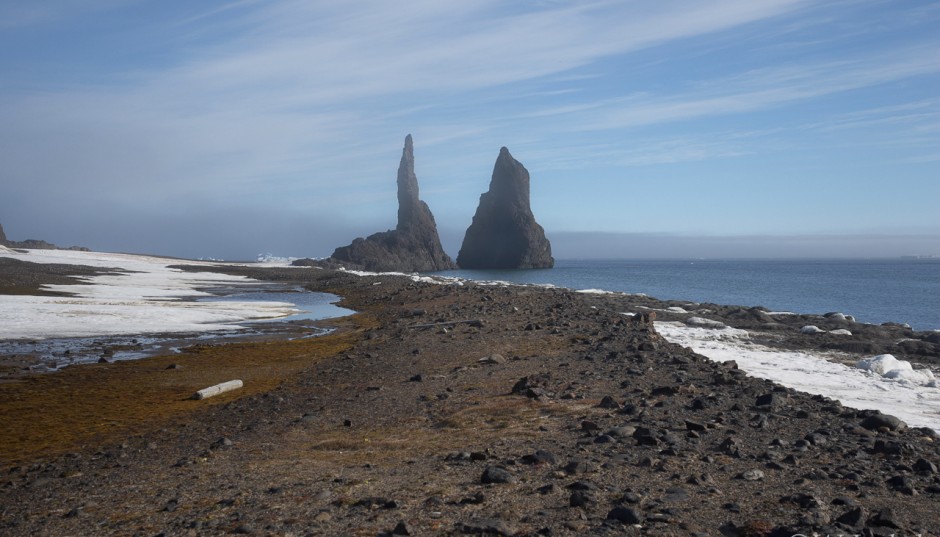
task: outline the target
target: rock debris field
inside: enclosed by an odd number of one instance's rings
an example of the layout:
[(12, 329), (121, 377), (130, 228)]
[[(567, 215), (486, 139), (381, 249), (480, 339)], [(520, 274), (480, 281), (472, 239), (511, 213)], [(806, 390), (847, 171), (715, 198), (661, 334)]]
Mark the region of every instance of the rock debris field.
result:
[[(28, 375), (0, 384), (0, 419), (4, 441), (0, 487), (0, 535), (506, 535), (699, 535), (755, 537), (774, 535), (940, 535), (940, 440), (932, 429), (909, 427), (893, 416), (848, 408), (837, 402), (750, 377), (734, 363), (717, 363), (662, 338), (652, 320), (684, 320), (676, 305), (641, 296), (579, 293), (551, 288), (428, 283), (392, 275), (360, 276), (326, 269), (212, 268), (229, 273), (298, 284), (344, 297), (342, 305), (360, 313), (324, 323), (337, 329), (327, 336), (298, 340), (193, 345), (177, 356), (73, 367), (54, 374)], [(866, 327), (850, 323), (852, 348), (835, 336), (802, 333), (808, 323), (830, 330), (829, 319), (791, 316), (771, 327), (759, 310), (712, 306), (710, 318), (738, 328), (766, 330), (766, 343), (789, 348), (828, 348), (856, 360), (884, 351), (917, 364), (937, 365), (937, 344), (900, 326)], [(189, 399), (194, 389), (238, 378), (245, 387), (201, 402)]]

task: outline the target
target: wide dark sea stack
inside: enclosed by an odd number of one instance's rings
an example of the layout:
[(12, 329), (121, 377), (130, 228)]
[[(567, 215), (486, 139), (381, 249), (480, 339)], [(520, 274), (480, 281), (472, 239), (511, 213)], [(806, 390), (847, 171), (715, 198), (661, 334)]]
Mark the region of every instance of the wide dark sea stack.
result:
[(366, 238), (357, 238), (350, 245), (337, 248), (331, 257), (338, 262), (372, 271), (391, 271), (418, 272), (446, 270), (457, 268), (450, 257), (443, 251), (434, 218), (427, 204), (419, 199), (419, 190), (414, 168), (413, 142), (410, 133), (406, 138), (397, 178), (399, 207), (397, 229), (373, 234)]
[(554, 264), (550, 243), (545, 236), (543, 228), (536, 222), (530, 207), (530, 177), (525, 167), (511, 156), (507, 148), (502, 147), (495, 164), (489, 191), (481, 195), (479, 206), (467, 231), (456, 262), (462, 269), (504, 269), (549, 268)]

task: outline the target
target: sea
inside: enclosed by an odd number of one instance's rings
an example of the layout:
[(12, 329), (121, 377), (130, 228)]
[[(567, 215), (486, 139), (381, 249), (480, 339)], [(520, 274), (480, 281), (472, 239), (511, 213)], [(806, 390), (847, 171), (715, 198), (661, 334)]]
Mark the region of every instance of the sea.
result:
[(525, 284), (547, 284), (578, 290), (593, 289), (647, 295), (658, 299), (747, 306), (762, 306), (770, 310), (814, 314), (838, 312), (854, 316), (858, 322), (877, 324), (886, 322), (905, 323), (917, 331), (940, 330), (940, 258), (900, 258), (896, 259), (704, 260), (556, 260), (555, 268), (527, 270), (463, 270), (440, 272), (436, 274), (473, 280), (494, 280)]

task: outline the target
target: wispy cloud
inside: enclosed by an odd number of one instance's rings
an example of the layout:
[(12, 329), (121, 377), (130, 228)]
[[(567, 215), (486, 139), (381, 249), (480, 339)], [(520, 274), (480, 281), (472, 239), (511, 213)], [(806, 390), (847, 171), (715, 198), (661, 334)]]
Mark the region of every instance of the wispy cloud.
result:
[(806, 100), (940, 72), (940, 63), (936, 59), (940, 43), (930, 43), (872, 57), (866, 56), (840, 60), (760, 69), (708, 81), (689, 88), (686, 92), (674, 95), (630, 96), (626, 98), (546, 110), (532, 115), (555, 115), (576, 113), (578, 117), (574, 122), (576, 128), (583, 130), (618, 129), (706, 117), (757, 111)]
[[(730, 0), (705, 5), (695, 2), (638, 7), (615, 2), (555, 3), (536, 9), (507, 10), (502, 2), (474, 0), (451, 6), (428, 0), (393, 5), (375, 0), (360, 0), (339, 5), (293, 1), (270, 3), (241, 2), (180, 21), (183, 26), (213, 22), (238, 29), (223, 41), (210, 43), (170, 67), (130, 72), (122, 84), (98, 87), (94, 84), (6, 100), (0, 109), (9, 143), (2, 148), (7, 172), (25, 182), (60, 182), (55, 177), (70, 174), (69, 184), (93, 183), (106, 192), (178, 192), (193, 188), (234, 192), (278, 176), (282, 181), (312, 168), (324, 171), (331, 181), (362, 182), (370, 167), (360, 165), (355, 174), (349, 164), (368, 161), (382, 153), (377, 138), (396, 144), (401, 132), (390, 135), (387, 112), (392, 101), (404, 109), (403, 116), (468, 92), (564, 73), (610, 55), (777, 16), (804, 5), (802, 1), (782, 0), (758, 3)], [(444, 125), (428, 127), (431, 143), (487, 130), (479, 125), (465, 125), (445, 135)]]
[[(494, 0), (388, 2), (381, 0), (334, 2), (240, 0), (210, 7), (147, 3), (157, 16), (150, 20), (115, 0), (65, 1), (0, 5), (0, 26), (48, 32), (48, 42), (62, 47), (54, 30), (76, 25), (86, 33), (90, 10), (106, 19), (110, 8), (132, 25), (100, 39), (117, 50), (128, 45), (135, 52), (112, 63), (85, 54), (77, 66), (50, 54), (8, 72), (0, 88), (0, 177), (8, 183), (0, 209), (23, 200), (57, 200), (60, 207), (81, 200), (192, 211), (208, 200), (225, 207), (268, 206), (277, 210), (369, 218), (386, 209), (404, 134), (415, 134), (423, 192), (450, 203), (440, 223), (471, 207), (488, 176), (499, 145), (509, 145), (531, 169), (569, 173), (588, 170), (613, 182), (622, 168), (748, 157), (801, 141), (785, 129), (832, 133), (833, 143), (888, 143), (874, 138), (858, 141), (845, 134), (891, 127), (919, 145), (899, 157), (928, 159), (932, 152), (927, 138), (936, 132), (936, 102), (917, 93), (789, 118), (783, 113), (768, 125), (735, 121), (844, 94), (902, 83), (917, 85), (940, 72), (936, 58), (940, 43), (928, 34), (894, 37), (874, 47), (847, 47), (866, 31), (887, 32), (924, 23), (903, 6), (876, 26), (867, 14), (892, 4), (842, 2), (821, 4), (807, 0), (622, 2), (610, 0), (507, 3)], [(926, 9), (919, 16), (937, 17), (936, 9)]]

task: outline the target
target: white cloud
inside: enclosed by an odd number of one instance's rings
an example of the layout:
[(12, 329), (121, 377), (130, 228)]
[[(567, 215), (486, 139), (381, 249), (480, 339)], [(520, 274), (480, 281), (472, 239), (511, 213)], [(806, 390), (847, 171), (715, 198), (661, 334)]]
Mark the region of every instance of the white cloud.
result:
[[(769, 110), (829, 95), (938, 73), (934, 43), (900, 49), (897, 41), (878, 53), (825, 50), (802, 33), (826, 27), (826, 9), (805, 0), (626, 2), (619, 1), (508, 3), (486, 0), (446, 3), (428, 0), (394, 4), (378, 0), (354, 0), (344, 3), (242, 0), (213, 9), (189, 6), (171, 22), (150, 22), (134, 47), (159, 57), (159, 63), (137, 63), (131, 71), (90, 63), (81, 85), (63, 86), (60, 78), (31, 81), (43, 90), (25, 95), (0, 86), (0, 176), (8, 181), (6, 204), (41, 199), (36, 211), (51, 211), (51, 205), (104, 200), (148, 208), (198, 211), (206, 199), (222, 207), (271, 205), (276, 210), (356, 217), (385, 210), (404, 134), (415, 133), (422, 193), (467, 201), (467, 208), (450, 206), (440, 222), (471, 207), (486, 183), (497, 148), (508, 144), (532, 168), (576, 170), (585, 164), (607, 168), (695, 161), (752, 154), (763, 147), (764, 125), (737, 134), (725, 125), (680, 133), (654, 132), (637, 139), (634, 133), (685, 121)], [(721, 61), (743, 38), (760, 44), (762, 35), (776, 32), (788, 35), (818, 55), (754, 70), (754, 58), (724, 66)], [(641, 64), (655, 79), (631, 78), (629, 69)], [(845, 118), (829, 125), (859, 125), (879, 118)], [(66, 22), (78, 12), (71, 6), (56, 17)], [(701, 67), (682, 55), (688, 53), (701, 58)], [(929, 126), (926, 116), (916, 125)]]
[[(340, 5), (294, 1), (271, 3), (240, 2), (231, 9), (192, 16), (172, 28), (217, 24), (235, 32), (228, 39), (191, 51), (174, 66), (127, 73), (119, 85), (100, 86), (95, 83), (7, 99), (0, 106), (3, 172), (26, 184), (99, 189), (101, 194), (160, 199), (165, 191), (177, 196), (188, 191), (252, 192), (252, 185), (267, 185), (272, 179), (295, 181), (299, 175), (322, 172), (306, 184), (369, 182), (370, 165), (405, 133), (396, 126), (409, 122), (408, 116), (387, 122), (387, 110), (396, 106), (416, 111), (439, 102), (459, 102), (467, 92), (566, 72), (609, 55), (776, 16), (803, 4), (799, 1), (749, 2), (734, 0), (712, 3), (684, 2), (640, 6), (615, 2), (560, 2), (536, 8), (508, 9), (503, 3), (485, 0), (446, 4), (428, 0), (403, 4), (363, 0)], [(430, 143), (440, 142), (487, 131), (486, 117), (460, 125), (428, 125)]]
[(573, 122), (576, 127), (584, 130), (617, 129), (664, 123), (704, 117), (744, 113), (776, 107), (805, 100), (940, 72), (940, 62), (936, 62), (936, 53), (940, 45), (933, 43), (891, 52), (874, 57), (865, 56), (843, 60), (764, 68), (728, 77), (710, 80), (703, 84), (696, 85), (684, 93), (669, 96), (635, 95), (626, 98), (564, 109), (542, 111), (541, 115), (577, 113), (579, 117)]

